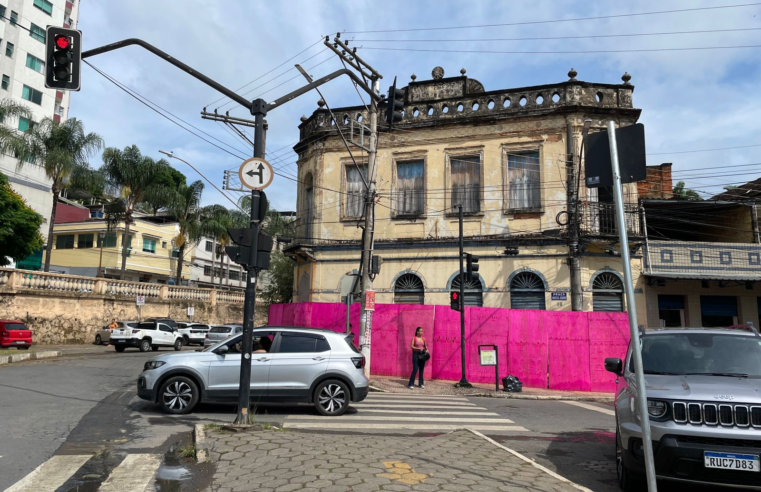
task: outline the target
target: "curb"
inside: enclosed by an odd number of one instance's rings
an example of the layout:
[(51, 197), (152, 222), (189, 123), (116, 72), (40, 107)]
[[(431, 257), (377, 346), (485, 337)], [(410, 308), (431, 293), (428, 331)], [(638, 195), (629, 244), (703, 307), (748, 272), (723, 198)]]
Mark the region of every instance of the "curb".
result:
[(499, 394), (480, 394), (464, 395), (466, 396), (510, 399), (531, 400), (550, 400), (573, 401), (614, 402), (616, 397), (584, 396), (573, 396), (551, 395), (523, 395), (515, 393), (501, 393)]
[(507, 452), (558, 480), (567, 484), (583, 492), (593, 492), (592, 490), (576, 483), (558, 474), (539, 464), (522, 454), (496, 442), (492, 439), (477, 431), (470, 429), (466, 429), (466, 430)]
[(62, 351), (41, 351), (37, 352), (25, 353), (13, 354), (15, 355), (0, 356), (0, 365), (2, 365), (20, 362), (28, 360), (37, 360), (49, 358), (53, 358), (62, 356)]
[(193, 441), (195, 445), (196, 462), (201, 463), (208, 461), (209, 457), (209, 446), (204, 427), (204, 424), (194, 424)]

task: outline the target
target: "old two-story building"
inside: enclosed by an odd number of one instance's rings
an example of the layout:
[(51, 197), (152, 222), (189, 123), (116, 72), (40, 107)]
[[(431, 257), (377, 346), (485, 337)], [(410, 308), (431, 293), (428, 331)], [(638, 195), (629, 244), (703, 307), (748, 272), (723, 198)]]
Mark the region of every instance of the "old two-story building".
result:
[(761, 179), (751, 182), (706, 200), (697, 201), (669, 199), (671, 192), (671, 175), (656, 176), (657, 171), (648, 167), (648, 176), (653, 183), (663, 180), (654, 188), (665, 190), (665, 195), (653, 197), (651, 188), (643, 201), (647, 231), (642, 274), (645, 284), (648, 326), (724, 326), (751, 322), (758, 328), (761, 315), (761, 236), (759, 229), (757, 208), (761, 197)]
[[(465, 305), (526, 309), (571, 310), (567, 201), (567, 163), (572, 160), (576, 172), (584, 121), (592, 119), (591, 132), (603, 129), (609, 119), (621, 127), (636, 123), (642, 111), (633, 107), (631, 77), (625, 73), (622, 85), (579, 81), (571, 69), (568, 80), (554, 84), (510, 89), (487, 90), (480, 82), (465, 75), (446, 77), (439, 66), (432, 71), (432, 80), (418, 81), (414, 75), (405, 88), (404, 117), (391, 131), (381, 122), (377, 157), (374, 253), (385, 260), (373, 284), (379, 303), (448, 304), (450, 290), (459, 289), (458, 220), (457, 205), (464, 207), (464, 250), (480, 257), (480, 281), (465, 285)], [(311, 117), (302, 117), (298, 155), (298, 237), (285, 251), (295, 259), (294, 302), (339, 302), (341, 279), (359, 266), (363, 219), (364, 180), (368, 171), (367, 154), (354, 146), (350, 156), (338, 132), (347, 136), (370, 117), (365, 106), (333, 108), (333, 117), (321, 101)], [(624, 311), (622, 268), (610, 189), (586, 189), (582, 175), (580, 190), (582, 219), (581, 268), (583, 310)], [(626, 209), (638, 306), (644, 316), (640, 218), (635, 184), (625, 185)]]

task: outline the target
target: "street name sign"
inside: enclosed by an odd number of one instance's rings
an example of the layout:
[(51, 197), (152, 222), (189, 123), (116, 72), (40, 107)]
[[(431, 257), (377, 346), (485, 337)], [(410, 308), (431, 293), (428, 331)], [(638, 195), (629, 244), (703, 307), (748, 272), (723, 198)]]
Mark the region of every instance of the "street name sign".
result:
[(241, 164), (239, 171), (239, 176), (241, 183), (246, 187), (253, 190), (262, 190), (268, 187), (272, 182), (274, 175), (274, 171), (270, 163), (263, 159), (254, 157), (246, 160)]

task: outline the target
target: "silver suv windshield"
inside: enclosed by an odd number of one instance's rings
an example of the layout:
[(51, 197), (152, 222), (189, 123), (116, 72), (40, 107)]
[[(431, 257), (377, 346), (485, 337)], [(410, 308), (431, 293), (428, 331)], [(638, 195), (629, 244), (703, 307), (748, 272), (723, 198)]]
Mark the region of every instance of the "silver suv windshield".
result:
[(645, 374), (690, 375), (711, 375), (716, 376), (761, 378), (761, 338), (757, 337), (710, 333), (672, 333), (643, 336), (641, 341), (642, 347), (643, 368)]

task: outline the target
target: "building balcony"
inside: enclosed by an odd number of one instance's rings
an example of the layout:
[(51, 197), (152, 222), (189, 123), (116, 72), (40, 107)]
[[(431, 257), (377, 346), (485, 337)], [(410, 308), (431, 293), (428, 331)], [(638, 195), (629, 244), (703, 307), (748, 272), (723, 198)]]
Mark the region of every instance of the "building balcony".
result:
[(692, 242), (682, 241), (648, 241), (644, 253), (646, 276), (663, 278), (738, 281), (744, 282), (753, 281), (761, 281), (761, 245), (745, 243)]
[[(591, 236), (618, 236), (618, 230), (615, 204), (611, 203), (588, 202), (580, 205), (579, 210), (580, 230), (582, 235)], [(629, 237), (642, 237), (641, 220), (641, 212), (637, 204), (630, 203), (624, 205), (624, 215)]]

